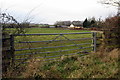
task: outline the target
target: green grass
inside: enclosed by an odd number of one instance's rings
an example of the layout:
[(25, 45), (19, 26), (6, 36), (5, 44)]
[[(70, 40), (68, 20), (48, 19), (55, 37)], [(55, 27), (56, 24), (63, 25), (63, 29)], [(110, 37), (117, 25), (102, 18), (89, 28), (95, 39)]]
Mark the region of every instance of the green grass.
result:
[(29, 60), (30, 62), (27, 66), (19, 69), (19, 68), (10, 74), (6, 75), (7, 78), (34, 78), (38, 79), (43, 78), (101, 78), (99, 79), (108, 78), (118, 78), (120, 79), (119, 73), (118, 71), (119, 69), (118, 64), (119, 66), (118, 57), (120, 51), (117, 49), (116, 49), (112, 51), (108, 53), (109, 52), (102, 52), (92, 53), (88, 55), (84, 56), (79, 55), (69, 56), (62, 56), (60, 60), (61, 61), (55, 61), (47, 63), (43, 63), (43, 61), (38, 61), (34, 58)]
[(39, 33), (67, 33), (80, 32), (87, 32), (89, 31), (81, 30), (72, 30), (61, 28), (25, 28), (26, 32), (26, 34)]

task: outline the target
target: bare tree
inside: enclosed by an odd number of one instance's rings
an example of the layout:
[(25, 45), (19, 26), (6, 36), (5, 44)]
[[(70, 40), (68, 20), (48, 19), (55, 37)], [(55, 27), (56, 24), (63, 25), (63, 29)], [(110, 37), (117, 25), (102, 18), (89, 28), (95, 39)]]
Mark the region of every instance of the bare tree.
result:
[(120, 16), (120, 0), (100, 0), (100, 3), (113, 6), (117, 7), (118, 10), (117, 15), (118, 16)]
[[(100, 2), (101, 3), (106, 5), (115, 6), (116, 7), (118, 11), (116, 16), (112, 17), (110, 17), (106, 18), (106, 19), (103, 25), (104, 29), (103, 27), (104, 37), (104, 44), (105, 42), (104, 47), (105, 48), (109, 51), (115, 48), (116, 48), (120, 49), (120, 44), (119, 46), (120, 40), (120, 22), (119, 24), (120, 20), (120, 0), (99, 0)], [(114, 47), (109, 47), (112, 46)]]

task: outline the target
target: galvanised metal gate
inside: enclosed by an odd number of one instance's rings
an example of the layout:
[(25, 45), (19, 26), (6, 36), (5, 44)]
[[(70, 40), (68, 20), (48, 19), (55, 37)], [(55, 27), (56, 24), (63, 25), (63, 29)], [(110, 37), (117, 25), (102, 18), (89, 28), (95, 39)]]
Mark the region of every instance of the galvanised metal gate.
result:
[(15, 62), (27, 62), (30, 58), (34, 56), (34, 58), (38, 59), (39, 60), (44, 59), (46, 62), (46, 60), (50, 61), (48, 60), (60, 59), (61, 56), (66, 55), (71, 55), (78, 54), (82, 55), (86, 53), (89, 53), (94, 51), (95, 53), (96, 49), (96, 33), (94, 32), (83, 32), (79, 33), (48, 33), (32, 34), (25, 34), (11, 35), (11, 50), (13, 55), (12, 57), (12, 61)]

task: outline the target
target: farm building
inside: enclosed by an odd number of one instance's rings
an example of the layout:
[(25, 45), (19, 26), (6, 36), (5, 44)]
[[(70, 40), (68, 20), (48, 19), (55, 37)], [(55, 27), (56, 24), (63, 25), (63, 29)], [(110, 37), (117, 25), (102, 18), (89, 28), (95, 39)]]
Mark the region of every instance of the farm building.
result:
[(74, 29), (83, 29), (83, 27), (81, 26), (76, 26), (72, 24), (67, 28)]

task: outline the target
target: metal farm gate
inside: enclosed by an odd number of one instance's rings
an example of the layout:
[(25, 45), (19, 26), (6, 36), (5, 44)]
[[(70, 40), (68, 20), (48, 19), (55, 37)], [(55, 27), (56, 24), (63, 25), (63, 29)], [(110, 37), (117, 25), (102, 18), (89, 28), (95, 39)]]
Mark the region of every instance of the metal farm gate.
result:
[(28, 60), (34, 57), (35, 58), (39, 60), (48, 61), (55, 60), (59, 60), (61, 56), (65, 55), (63, 56), (78, 54), (83, 55), (94, 51), (95, 53), (96, 49), (96, 33), (94, 32), (83, 32), (79, 33), (50, 33), (32, 34), (24, 34), (12, 35), (10, 36), (11, 42), (11, 48), (10, 48), (12, 52), (12, 62), (17, 63), (19, 63), (24, 62), (24, 63), (28, 62)]

